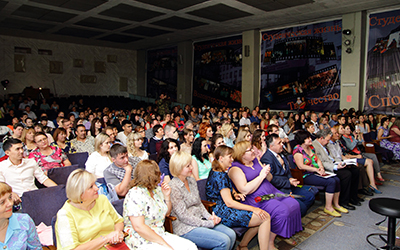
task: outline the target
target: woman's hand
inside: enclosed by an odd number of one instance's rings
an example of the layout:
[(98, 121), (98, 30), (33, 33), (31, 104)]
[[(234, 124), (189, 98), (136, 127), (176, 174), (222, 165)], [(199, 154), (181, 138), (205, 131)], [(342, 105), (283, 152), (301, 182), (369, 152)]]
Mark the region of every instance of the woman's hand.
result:
[(262, 166), (263, 166), (262, 170), (260, 171), (259, 176), (261, 176), (263, 179), (266, 178), (266, 177), (270, 171), (270, 169), (271, 169), (269, 164), (267, 165), (263, 164)]
[(325, 174), (325, 170), (324, 169), (320, 167), (320, 168), (317, 169), (317, 173), (320, 175), (324, 175)]
[(212, 216), (209, 217), (208, 220), (212, 220), (214, 222), (214, 226), (220, 223), (221, 219), (220, 217), (216, 216), (214, 212), (213, 211)]
[(235, 193), (234, 195), (234, 199), (240, 201), (245, 201), (245, 199), (246, 195), (244, 194), (239, 193)]
[(269, 214), (265, 211), (259, 208), (255, 207), (254, 208), (253, 213), (255, 213), (261, 220), (265, 220), (269, 218)]
[(105, 237), (106, 241), (106, 243), (115, 244), (122, 242), (124, 238), (123, 235), (122, 231), (117, 230), (115, 231), (114, 231), (109, 234)]
[(165, 198), (169, 197), (171, 193), (171, 189), (167, 182), (164, 181), (161, 185), (161, 188), (164, 195), (164, 199)]

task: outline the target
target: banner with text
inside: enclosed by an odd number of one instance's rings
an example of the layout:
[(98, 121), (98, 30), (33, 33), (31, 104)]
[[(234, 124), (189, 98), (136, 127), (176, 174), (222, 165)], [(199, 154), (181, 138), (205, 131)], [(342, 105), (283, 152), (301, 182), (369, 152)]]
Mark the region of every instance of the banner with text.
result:
[(400, 40), (400, 10), (399, 10), (370, 15), (369, 22), (370, 29), (369, 34), (367, 62), (366, 97), (364, 104), (364, 111), (370, 113), (382, 113), (400, 115)]
[(166, 48), (154, 50), (147, 50), (147, 97), (155, 98), (157, 99), (161, 93), (163, 93), (170, 97), (171, 101), (176, 101), (177, 95), (177, 47), (173, 47), (169, 48)]
[(218, 106), (241, 107), (242, 67), (242, 36), (233, 36), (235, 37), (224, 38), (202, 42), (194, 43), (194, 62), (193, 85), (193, 105), (202, 107), (205, 103), (209, 106)]
[(261, 50), (261, 72), (260, 109), (266, 109), (267, 108), (281, 110), (300, 110), (305, 109), (317, 111), (335, 111), (339, 108), (341, 55), (341, 40), (342, 24), (341, 20), (337, 20), (327, 22), (264, 32), (262, 33)]

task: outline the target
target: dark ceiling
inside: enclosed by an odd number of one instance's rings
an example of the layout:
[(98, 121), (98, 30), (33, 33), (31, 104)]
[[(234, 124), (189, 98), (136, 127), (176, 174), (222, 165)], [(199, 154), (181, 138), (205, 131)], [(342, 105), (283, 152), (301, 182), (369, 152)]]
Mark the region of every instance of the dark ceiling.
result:
[(342, 14), (365, 10), (373, 10), (383, 8), (399, 8), (400, 0), (237, 0), (92, 0), (0, 0), (0, 35), (8, 35), (75, 43), (131, 49), (142, 49), (158, 47), (188, 40), (196, 40), (239, 33), (246, 30), (257, 29), (265, 29), (316, 21), (323, 19), (340, 17)]

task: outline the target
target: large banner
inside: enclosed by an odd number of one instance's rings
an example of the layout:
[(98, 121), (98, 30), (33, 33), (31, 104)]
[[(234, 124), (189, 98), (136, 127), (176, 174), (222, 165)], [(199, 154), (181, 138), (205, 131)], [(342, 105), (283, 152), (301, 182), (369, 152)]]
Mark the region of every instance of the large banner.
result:
[(170, 97), (171, 101), (176, 101), (177, 95), (177, 47), (170, 47), (172, 48), (167, 48), (147, 51), (147, 97), (156, 98), (156, 99), (163, 93)]
[(364, 111), (371, 113), (384, 113), (400, 115), (400, 86), (399, 88), (400, 80), (400, 10), (370, 15), (369, 24), (370, 28), (368, 45), (367, 66), (366, 96), (364, 104)]
[(193, 105), (202, 107), (205, 103), (209, 106), (218, 106), (239, 107), (241, 106), (242, 52), (242, 36), (236, 36), (197, 43), (194, 44), (194, 58), (193, 91)]
[(341, 56), (341, 20), (327, 22), (264, 32), (262, 33), (261, 50), (262, 54), (261, 59), (261, 77), (260, 108), (265, 109), (267, 108), (279, 110), (296, 110), (307, 109), (317, 111), (336, 111), (339, 107)]

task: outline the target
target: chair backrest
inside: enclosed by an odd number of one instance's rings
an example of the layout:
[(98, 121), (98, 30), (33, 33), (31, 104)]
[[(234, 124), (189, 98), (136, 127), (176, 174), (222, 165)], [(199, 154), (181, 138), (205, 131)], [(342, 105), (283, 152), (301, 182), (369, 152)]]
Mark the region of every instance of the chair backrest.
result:
[(367, 132), (369, 133), (364, 133), (363, 135), (365, 142), (372, 142), (373, 138), (371, 137), (373, 136), (372, 132)]
[(59, 185), (62, 184), (66, 184), (68, 178), (71, 172), (79, 168), (78, 164), (73, 165), (64, 167), (50, 169), (48, 172), (48, 177), (52, 180), (57, 184)]
[(200, 179), (202, 180), (198, 180), (197, 183), (199, 193), (201, 200), (207, 200), (206, 193), (206, 187), (207, 179)]
[(294, 161), (293, 155), (288, 155), (287, 158), (288, 161), (291, 169), (297, 169), (297, 166)]
[(22, 200), (22, 212), (27, 213), (34, 221), (36, 226), (42, 222), (47, 225), (50, 225), (52, 217), (56, 215), (58, 211), (64, 204), (67, 199), (65, 189), (65, 185), (57, 185), (59, 186), (45, 188), (41, 189), (24, 192), (21, 198)]
[(79, 168), (81, 168), (85, 169), (85, 164), (87, 160), (89, 155), (88, 152), (80, 152), (82, 153), (67, 154), (68, 158), (73, 165), (78, 164)]
[(119, 199), (119, 200), (112, 202), (112, 204), (118, 213), (122, 216), (123, 216), (123, 207), (124, 199)]
[(157, 156), (159, 155), (155, 154), (150, 154), (149, 157), (150, 161), (151, 160), (157, 161)]

